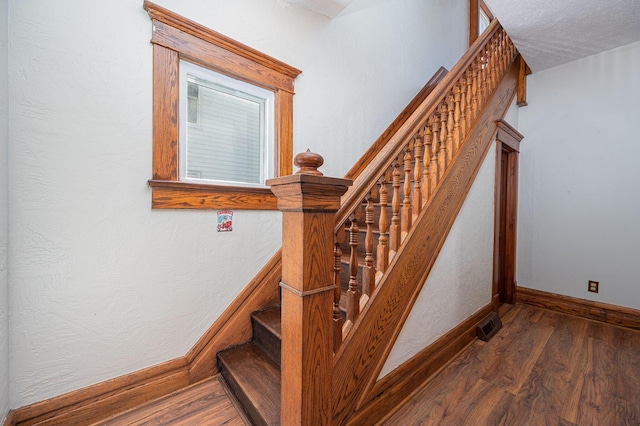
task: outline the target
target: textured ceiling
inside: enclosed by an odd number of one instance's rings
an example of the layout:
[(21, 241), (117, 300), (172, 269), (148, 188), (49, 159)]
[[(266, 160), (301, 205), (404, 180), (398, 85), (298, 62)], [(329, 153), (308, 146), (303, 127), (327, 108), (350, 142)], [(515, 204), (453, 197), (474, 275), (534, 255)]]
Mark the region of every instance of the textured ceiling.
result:
[(624, 45), (640, 40), (640, 0), (484, 0), (492, 12), (500, 21), (531, 68), (535, 72)]

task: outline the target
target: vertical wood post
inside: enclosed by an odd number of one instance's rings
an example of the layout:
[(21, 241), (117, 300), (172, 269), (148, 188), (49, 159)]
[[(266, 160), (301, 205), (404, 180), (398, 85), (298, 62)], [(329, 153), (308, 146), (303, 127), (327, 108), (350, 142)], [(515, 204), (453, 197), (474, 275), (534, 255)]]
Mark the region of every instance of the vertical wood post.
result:
[(323, 164), (322, 156), (308, 152), (296, 155), (295, 164), (301, 168), (296, 174), (269, 180), (272, 192), (277, 196), (279, 209), (283, 212), (282, 273), (282, 292), (281, 425), (330, 425), (332, 416), (331, 399), (333, 360), (333, 324), (332, 317), (334, 294), (333, 274), (335, 213), (340, 205), (340, 198), (351, 184), (350, 180), (325, 177), (316, 169)]

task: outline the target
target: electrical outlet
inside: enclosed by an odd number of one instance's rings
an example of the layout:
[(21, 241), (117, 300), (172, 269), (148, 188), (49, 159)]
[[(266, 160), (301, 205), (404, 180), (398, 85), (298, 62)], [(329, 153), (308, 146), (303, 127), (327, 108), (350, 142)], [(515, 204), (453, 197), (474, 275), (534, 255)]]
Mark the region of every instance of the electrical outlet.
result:
[(599, 289), (599, 282), (597, 281), (591, 281), (591, 279), (588, 283), (588, 291), (591, 292), (598, 293)]

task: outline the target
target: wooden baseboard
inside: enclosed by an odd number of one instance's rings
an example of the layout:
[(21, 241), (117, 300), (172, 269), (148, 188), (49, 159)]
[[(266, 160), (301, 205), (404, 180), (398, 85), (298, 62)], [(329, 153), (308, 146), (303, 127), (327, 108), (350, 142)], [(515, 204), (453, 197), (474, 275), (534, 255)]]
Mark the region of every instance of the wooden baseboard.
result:
[(154, 366), (92, 385), (36, 403), (21, 407), (11, 412), (13, 421), (4, 425), (16, 426), (66, 424), (89, 424), (99, 421), (143, 403), (160, 397), (217, 374), (215, 354), (223, 348), (240, 344), (250, 339), (251, 333), (250, 313), (278, 301), (278, 285), (280, 277), (280, 252), (278, 252), (256, 276), (186, 355)]
[(14, 411), (10, 410), (7, 414), (7, 416), (4, 421), (3, 424), (3, 426), (15, 426), (15, 415)]
[(476, 325), (492, 312), (494, 304), (490, 303), (471, 316), (410, 359), (378, 381), (372, 389), (366, 401), (350, 420), (349, 424), (359, 425), (364, 424), (376, 424), (382, 420), (389, 417), (409, 399), (413, 394), (426, 380), (455, 357), (459, 352), (476, 339)]
[(522, 303), (544, 308), (568, 314), (606, 323), (636, 330), (640, 330), (640, 310), (609, 304), (582, 299), (528, 288), (518, 287), (516, 291), (516, 301)]
[(14, 420), (16, 425), (81, 424), (87, 424), (97, 421), (184, 387), (189, 384), (188, 364), (185, 359), (181, 357), (155, 366), (102, 382), (55, 397), (19, 408), (14, 411)]

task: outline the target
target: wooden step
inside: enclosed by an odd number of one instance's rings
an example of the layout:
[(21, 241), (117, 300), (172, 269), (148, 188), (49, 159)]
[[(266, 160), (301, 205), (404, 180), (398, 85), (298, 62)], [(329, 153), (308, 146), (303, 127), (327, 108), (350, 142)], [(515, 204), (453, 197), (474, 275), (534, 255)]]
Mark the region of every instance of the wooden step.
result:
[(218, 358), (220, 371), (227, 384), (244, 409), (252, 424), (259, 425), (280, 425), (280, 404), (281, 380), (279, 367), (257, 346), (252, 343), (248, 343), (219, 353)]
[(226, 425), (245, 425), (247, 421), (228, 394), (219, 377), (215, 376), (180, 390), (94, 424), (94, 426), (165, 425), (189, 425), (193, 424)]
[(253, 342), (262, 349), (262, 350), (279, 368), (281, 364), (281, 311), (280, 307), (276, 307), (252, 314), (253, 338)]

